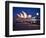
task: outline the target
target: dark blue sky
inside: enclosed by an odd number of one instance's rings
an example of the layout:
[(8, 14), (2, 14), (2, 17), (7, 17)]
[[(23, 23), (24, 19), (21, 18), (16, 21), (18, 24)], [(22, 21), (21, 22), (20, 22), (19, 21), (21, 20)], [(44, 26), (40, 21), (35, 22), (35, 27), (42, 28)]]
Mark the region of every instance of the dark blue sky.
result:
[(29, 8), (25, 7), (27, 8), (23, 7), (13, 7), (13, 16), (16, 16), (16, 14), (19, 14), (23, 11), (27, 13), (27, 14), (31, 14), (32, 16), (36, 16), (36, 12), (37, 14), (38, 12), (40, 17), (40, 8)]

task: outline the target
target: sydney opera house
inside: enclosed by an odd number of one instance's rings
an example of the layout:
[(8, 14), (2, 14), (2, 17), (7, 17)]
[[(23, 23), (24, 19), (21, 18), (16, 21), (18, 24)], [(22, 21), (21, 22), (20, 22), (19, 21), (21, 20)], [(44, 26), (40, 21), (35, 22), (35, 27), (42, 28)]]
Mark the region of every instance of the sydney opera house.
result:
[[(13, 27), (14, 27), (13, 30), (35, 30), (40, 29), (40, 17), (38, 17), (34, 16), (34, 17), (30, 14), (25, 13), (27, 12), (22, 11), (22, 13), (16, 15), (18, 16), (15, 17), (15, 21), (16, 21)], [(38, 13), (35, 15), (40, 15)]]

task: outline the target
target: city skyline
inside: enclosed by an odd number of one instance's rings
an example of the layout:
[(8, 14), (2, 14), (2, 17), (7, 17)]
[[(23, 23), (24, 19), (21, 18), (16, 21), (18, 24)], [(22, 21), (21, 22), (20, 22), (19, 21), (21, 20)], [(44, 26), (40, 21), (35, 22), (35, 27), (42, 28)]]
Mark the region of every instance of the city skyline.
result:
[(40, 29), (40, 8), (33, 8), (21, 7), (13, 7), (13, 30), (35, 30)]

